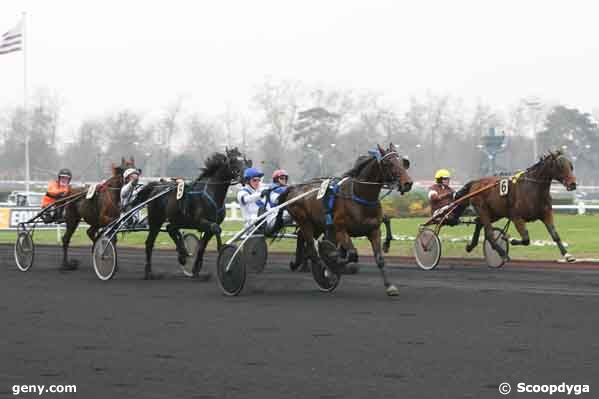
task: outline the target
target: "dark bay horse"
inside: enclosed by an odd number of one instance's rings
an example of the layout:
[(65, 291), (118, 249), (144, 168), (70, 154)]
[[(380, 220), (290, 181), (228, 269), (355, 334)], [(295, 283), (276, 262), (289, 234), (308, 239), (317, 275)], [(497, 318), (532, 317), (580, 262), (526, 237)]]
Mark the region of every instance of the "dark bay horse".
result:
[[(123, 185), (123, 174), (126, 169), (134, 167), (135, 163), (133, 157), (128, 160), (122, 157), (120, 166), (112, 165), (112, 176), (103, 183), (97, 186), (95, 194), (90, 200), (83, 196), (78, 200), (66, 205), (65, 210), (66, 230), (62, 238), (63, 248), (63, 256), (62, 267), (65, 269), (77, 269), (78, 261), (68, 259), (68, 249), (71, 238), (82, 219), (90, 226), (86, 232), (92, 242), (96, 241), (96, 234), (100, 228), (110, 223), (120, 215), (120, 191)], [(75, 189), (73, 193), (84, 192), (88, 188)]]
[[(187, 252), (179, 229), (183, 228), (196, 229), (202, 233), (196, 261), (193, 267), (193, 276), (197, 278), (203, 259), (203, 253), (212, 236), (216, 235), (218, 247), (221, 247), (220, 226), (225, 217), (225, 198), (229, 186), (239, 180), (242, 172), (249, 163), (236, 148), (229, 150), (225, 150), (225, 154), (215, 153), (207, 159), (201, 174), (193, 183), (185, 187), (184, 196), (178, 201), (175, 190), (149, 203), (147, 208), (148, 212), (149, 233), (145, 243), (146, 256), (145, 273), (145, 279), (153, 279), (151, 263), (153, 247), (162, 225), (168, 220), (167, 231), (176, 245), (179, 263), (185, 264), (187, 257)], [(153, 182), (141, 189), (131, 206), (133, 207), (158, 194), (169, 184), (175, 185), (175, 182)]]
[(513, 222), (522, 239), (511, 239), (511, 245), (530, 245), (530, 239), (526, 223), (538, 220), (542, 221), (567, 262), (576, 260), (566, 250), (554, 225), (554, 221), (550, 191), (551, 181), (556, 180), (563, 184), (568, 191), (576, 190), (576, 178), (573, 172), (573, 164), (559, 150), (542, 156), (538, 162), (521, 173), (516, 175), (508, 180), (507, 193), (502, 196), (499, 189), (501, 177), (494, 176), (485, 178), (467, 183), (460, 191), (460, 196), (469, 194), (490, 185), (495, 186), (476, 195), (467, 201), (475, 208), (478, 215), (476, 227), (470, 244), (465, 248), (469, 253), (477, 246), (481, 230), (484, 226), (486, 238), (501, 257), (508, 257), (504, 250), (494, 241), (492, 233), (492, 223), (503, 218), (508, 218)]
[[(384, 269), (384, 260), (381, 247), (381, 232), (380, 227), (383, 220), (383, 215), (379, 200), (379, 195), (384, 185), (396, 186), (402, 194), (411, 190), (412, 181), (407, 172), (409, 161), (399, 156), (394, 146), (390, 144), (389, 148), (385, 150), (379, 146), (368, 155), (359, 157), (352, 169), (346, 172), (336, 194), (333, 210), (327, 211), (324, 199), (316, 199), (316, 194), (308, 196), (289, 205), (287, 209), (299, 227), (299, 233), (306, 244), (306, 254), (313, 263), (323, 264), (314, 246), (314, 240), (324, 233), (327, 239), (336, 243), (339, 264), (344, 265), (351, 261), (357, 261), (357, 252), (350, 238), (366, 236), (369, 240), (388, 295), (398, 295), (398, 289), (388, 281)], [(278, 198), (280, 204), (316, 188), (322, 183), (319, 179), (312, 182), (292, 186)], [(327, 224), (327, 212), (333, 218)], [(278, 221), (282, 219), (282, 212), (278, 213)]]

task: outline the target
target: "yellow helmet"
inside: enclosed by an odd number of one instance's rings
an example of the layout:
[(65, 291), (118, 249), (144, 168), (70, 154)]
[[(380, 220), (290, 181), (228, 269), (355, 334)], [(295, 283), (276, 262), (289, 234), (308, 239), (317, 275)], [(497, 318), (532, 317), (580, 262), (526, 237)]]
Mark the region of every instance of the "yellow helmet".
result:
[(452, 177), (451, 176), (450, 172), (448, 170), (444, 169), (440, 169), (436, 171), (435, 175), (435, 179), (448, 178)]

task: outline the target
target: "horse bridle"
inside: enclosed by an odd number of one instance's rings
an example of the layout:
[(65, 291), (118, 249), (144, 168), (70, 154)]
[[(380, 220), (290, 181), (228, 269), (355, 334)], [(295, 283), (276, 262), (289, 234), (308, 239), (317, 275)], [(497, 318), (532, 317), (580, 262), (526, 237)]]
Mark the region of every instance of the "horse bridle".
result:
[[(245, 157), (240, 156), (232, 157), (227, 154), (226, 155), (227, 160), (226, 164), (229, 171), (233, 170), (232, 169), (232, 165), (231, 164), (233, 159), (244, 162), (244, 164), (247, 164), (247, 159), (245, 159)], [(223, 182), (220, 184), (226, 184), (233, 185), (240, 184), (242, 180), (241, 178), (241, 174), (242, 170), (241, 169), (236, 173), (238, 177), (239, 178), (235, 180), (231, 179), (231, 180), (227, 182)]]
[[(527, 176), (522, 176), (523, 180), (535, 183), (542, 184), (550, 184), (554, 179), (563, 185), (565, 185), (563, 178), (551, 178), (543, 180)], [(546, 159), (541, 159), (533, 165), (526, 169), (523, 174), (525, 174), (542, 165), (543, 165)], [(550, 161), (554, 162), (561, 158), (568, 159), (563, 156), (564, 155), (560, 155)]]
[(394, 177), (392, 173), (391, 174), (391, 180), (387, 180), (385, 170), (382, 165), (383, 161), (389, 157), (394, 156), (401, 162), (401, 158), (399, 154), (395, 151), (391, 151), (389, 152), (379, 159), (375, 158), (376, 159), (382, 174), (383, 180), (382, 185), (391, 185), (398, 184), (400, 180), (401, 176)]

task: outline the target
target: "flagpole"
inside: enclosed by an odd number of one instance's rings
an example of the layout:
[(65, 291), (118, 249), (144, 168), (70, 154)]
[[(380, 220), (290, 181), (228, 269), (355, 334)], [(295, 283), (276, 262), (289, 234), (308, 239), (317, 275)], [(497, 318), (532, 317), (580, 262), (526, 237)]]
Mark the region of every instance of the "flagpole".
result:
[(30, 190), (30, 166), (29, 147), (30, 131), (29, 126), (28, 103), (27, 67), (28, 36), (27, 33), (27, 20), (26, 22), (27, 13), (22, 11), (23, 50), (23, 96), (24, 116), (25, 116), (23, 125), (25, 130), (25, 188), (28, 193)]

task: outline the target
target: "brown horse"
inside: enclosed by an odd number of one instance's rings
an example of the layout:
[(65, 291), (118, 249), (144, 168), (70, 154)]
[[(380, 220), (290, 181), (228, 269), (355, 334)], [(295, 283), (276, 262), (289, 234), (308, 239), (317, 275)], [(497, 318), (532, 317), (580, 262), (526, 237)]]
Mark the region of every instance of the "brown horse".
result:
[(563, 184), (569, 192), (576, 189), (576, 178), (573, 173), (573, 165), (561, 152), (555, 151), (541, 157), (538, 162), (521, 173), (516, 175), (508, 180), (507, 193), (502, 196), (499, 189), (502, 177), (493, 176), (467, 183), (459, 192), (458, 198), (488, 186), (496, 187), (483, 191), (466, 201), (474, 207), (478, 215), (476, 227), (470, 244), (465, 248), (469, 253), (477, 246), (481, 229), (485, 228), (485, 237), (499, 255), (507, 259), (507, 253), (494, 241), (492, 233), (492, 223), (503, 218), (507, 218), (513, 222), (522, 239), (511, 239), (511, 245), (530, 245), (530, 239), (526, 223), (538, 220), (542, 221), (564, 257), (568, 262), (575, 261), (574, 257), (567, 252), (555, 228), (554, 223), (550, 191), (551, 181), (556, 180)]
[[(135, 163), (132, 157), (129, 160), (121, 159), (121, 165), (118, 166), (112, 165), (112, 176), (103, 183), (97, 186), (95, 194), (90, 200), (83, 196), (78, 200), (68, 204), (65, 209), (66, 230), (62, 238), (63, 246), (63, 255), (62, 268), (66, 270), (71, 270), (76, 269), (78, 265), (77, 260), (68, 260), (68, 249), (70, 241), (82, 218), (90, 226), (86, 232), (92, 243), (97, 239), (96, 235), (99, 229), (120, 216), (120, 191), (123, 185), (123, 174), (126, 169), (134, 167)], [(83, 188), (74, 191), (75, 193), (87, 190), (87, 188)]]
[[(306, 252), (312, 263), (317, 265), (325, 273), (330, 273), (324, 265), (314, 246), (314, 239), (324, 233), (326, 239), (335, 243), (337, 248), (335, 256), (338, 264), (343, 266), (349, 262), (357, 262), (357, 252), (350, 238), (366, 236), (369, 240), (388, 295), (398, 295), (398, 289), (388, 281), (384, 269), (384, 259), (381, 248), (381, 232), (380, 227), (384, 217), (378, 196), (385, 185), (395, 186), (403, 194), (411, 189), (412, 181), (407, 172), (409, 161), (400, 157), (391, 143), (387, 151), (379, 146), (368, 155), (359, 157), (352, 169), (345, 173), (344, 178), (324, 199), (317, 199), (314, 193), (289, 205), (287, 209), (299, 227), (299, 233), (306, 244)], [(278, 198), (280, 204), (316, 188), (322, 183), (319, 179), (308, 183), (292, 186)], [(281, 226), (282, 212), (279, 212), (277, 226)], [(335, 196), (334, 204), (331, 208), (330, 196)], [(334, 274), (340, 270), (332, 270)]]

